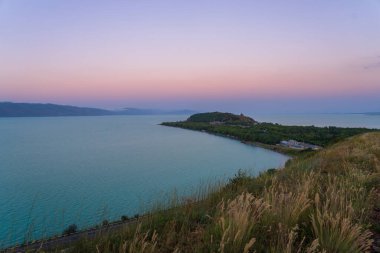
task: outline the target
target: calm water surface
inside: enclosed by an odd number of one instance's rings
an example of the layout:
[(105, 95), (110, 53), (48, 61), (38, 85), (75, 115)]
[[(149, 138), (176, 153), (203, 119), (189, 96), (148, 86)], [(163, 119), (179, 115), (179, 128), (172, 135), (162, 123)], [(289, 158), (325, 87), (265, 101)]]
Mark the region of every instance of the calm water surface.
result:
[(102, 117), (3, 118), (0, 119), (0, 241), (3, 246), (29, 239), (59, 233), (71, 223), (75, 223), (81, 228), (100, 223), (103, 219), (117, 219), (122, 215), (131, 215), (146, 210), (150, 204), (163, 198), (175, 189), (182, 195), (191, 194), (199, 185), (225, 179), (234, 175), (238, 169), (246, 169), (255, 175), (265, 169), (283, 166), (289, 157), (260, 148), (244, 145), (239, 142), (203, 133), (157, 125), (159, 122), (185, 119), (185, 116), (108, 116)]
[(307, 126), (312, 125), (323, 127), (327, 126), (348, 127), (358, 127), (373, 128), (380, 129), (380, 115), (353, 114), (316, 113), (306, 114), (307, 113), (291, 114), (265, 114), (257, 113), (253, 112), (248, 114), (255, 119), (260, 122), (270, 122), (282, 124), (287, 125), (303, 125)]

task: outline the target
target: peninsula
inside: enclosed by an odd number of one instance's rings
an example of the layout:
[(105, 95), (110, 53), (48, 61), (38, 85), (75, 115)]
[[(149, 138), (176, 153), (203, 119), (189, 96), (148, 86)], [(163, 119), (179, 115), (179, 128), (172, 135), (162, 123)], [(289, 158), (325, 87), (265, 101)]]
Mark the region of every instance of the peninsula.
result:
[(200, 131), (223, 136), (236, 139), (246, 143), (250, 143), (291, 155), (302, 153), (306, 151), (317, 150), (335, 143), (349, 137), (362, 133), (376, 131), (375, 129), (359, 128), (326, 127), (304, 126), (287, 126), (273, 123), (259, 122), (243, 114), (237, 115), (229, 113), (213, 112), (194, 114), (184, 121), (170, 122), (163, 122), (162, 125)]

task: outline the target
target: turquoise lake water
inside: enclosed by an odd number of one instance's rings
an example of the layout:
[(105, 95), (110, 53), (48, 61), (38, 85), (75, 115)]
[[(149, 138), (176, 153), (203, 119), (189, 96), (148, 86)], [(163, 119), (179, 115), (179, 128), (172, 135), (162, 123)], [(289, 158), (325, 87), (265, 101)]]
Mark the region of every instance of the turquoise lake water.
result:
[(126, 116), (80, 117), (12, 118), (0, 118), (0, 246), (7, 246), (28, 239), (34, 239), (59, 233), (70, 224), (75, 223), (81, 228), (98, 224), (105, 219), (119, 219), (121, 215), (131, 216), (145, 211), (155, 202), (167, 198), (175, 190), (182, 196), (196, 192), (197, 187), (232, 177), (240, 169), (244, 169), (255, 175), (264, 170), (283, 166), (288, 157), (265, 149), (249, 146), (236, 141), (203, 133), (157, 125), (163, 121), (184, 120), (186, 116), (181, 116)]

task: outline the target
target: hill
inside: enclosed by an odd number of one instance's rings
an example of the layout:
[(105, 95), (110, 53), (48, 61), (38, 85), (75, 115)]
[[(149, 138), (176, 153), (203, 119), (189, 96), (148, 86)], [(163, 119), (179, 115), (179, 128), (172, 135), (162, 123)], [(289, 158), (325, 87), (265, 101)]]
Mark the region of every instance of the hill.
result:
[(238, 115), (237, 115), (230, 113), (212, 112), (208, 112), (210, 113), (201, 113), (195, 114), (191, 116), (187, 119), (187, 122), (202, 122), (218, 124), (233, 125), (242, 125), (246, 126), (253, 125), (257, 122), (256, 121), (249, 117), (242, 115), (244, 114)]
[(101, 109), (93, 108), (80, 107), (65, 105), (48, 104), (32, 103), (20, 103), (4, 102), (0, 102), (0, 117), (31, 117), (54, 116), (93, 116), (110, 115), (114, 114), (110, 111)]

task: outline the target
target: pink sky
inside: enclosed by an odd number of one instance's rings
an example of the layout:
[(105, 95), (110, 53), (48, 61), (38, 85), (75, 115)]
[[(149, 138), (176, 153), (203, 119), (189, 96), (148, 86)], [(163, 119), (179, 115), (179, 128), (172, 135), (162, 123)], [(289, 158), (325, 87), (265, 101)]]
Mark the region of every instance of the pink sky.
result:
[(269, 1), (265, 3), (254, 3), (250, 1), (197, 1), (190, 3), (179, 3), (174, 1), (152, 2), (57, 1), (37, 0), (32, 3), (24, 0), (2, 0), (0, 6), (0, 100), (68, 103), (81, 104), (85, 101), (96, 106), (98, 101), (110, 101), (99, 105), (110, 107), (126, 106), (127, 101), (134, 101), (140, 105), (149, 100), (214, 100), (261, 99), (321, 97), (368, 96), (380, 93), (380, 3), (375, 1), (348, 1), (344, 3), (327, 1), (307, 2), (291, 1), (285, 5), (280, 1)]

